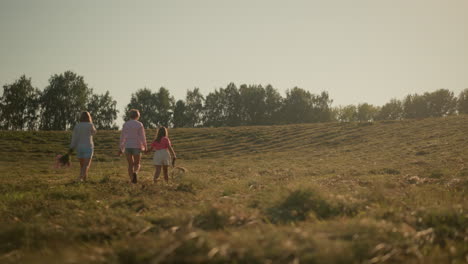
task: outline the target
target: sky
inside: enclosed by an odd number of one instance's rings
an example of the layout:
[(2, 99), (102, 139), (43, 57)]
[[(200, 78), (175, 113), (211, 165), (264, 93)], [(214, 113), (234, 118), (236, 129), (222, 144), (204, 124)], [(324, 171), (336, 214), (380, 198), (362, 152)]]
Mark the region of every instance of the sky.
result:
[(368, 102), (375, 105), (382, 105), (392, 98), (402, 99), (406, 94), (430, 92), (442, 88), (450, 89), (457, 94), (468, 86), (468, 0), (304, 0), (238, 0), (234, 1), (220, 0), (147, 0), (122, 1), (118, 0), (0, 0), (0, 85), (11, 83), (24, 74), (31, 78), (34, 86), (43, 90), (51, 76), (70, 70), (84, 77), (86, 83), (98, 94), (108, 90), (117, 101), (120, 117), (133, 92), (146, 87), (155, 91), (162, 86), (167, 88), (176, 99), (184, 99), (187, 89), (199, 88), (204, 95), (230, 83), (272, 85), (282, 93), (296, 86), (314, 93), (329, 92), (335, 106)]

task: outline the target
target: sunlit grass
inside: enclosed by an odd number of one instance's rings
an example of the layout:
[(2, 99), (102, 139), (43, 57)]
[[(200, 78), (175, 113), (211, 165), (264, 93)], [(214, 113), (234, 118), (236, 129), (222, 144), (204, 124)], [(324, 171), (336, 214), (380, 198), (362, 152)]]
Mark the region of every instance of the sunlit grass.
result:
[[(117, 131), (99, 131), (95, 138), (96, 150), (88, 183), (75, 183), (79, 165), (74, 158), (71, 169), (53, 169), (54, 156), (67, 150), (70, 132), (0, 132), (0, 168), (0, 263), (168, 263), (199, 262), (226, 263), (466, 263), (468, 256), (468, 205), (466, 194), (468, 186), (468, 136), (468, 120), (465, 115), (451, 118), (367, 124), (325, 124), (227, 128), (171, 129), (170, 134), (179, 158), (177, 165), (186, 168), (167, 184), (152, 184), (151, 154), (144, 157), (138, 185), (129, 185), (125, 159), (115, 156), (119, 135)], [(147, 131), (149, 141), (154, 137), (154, 131)]]

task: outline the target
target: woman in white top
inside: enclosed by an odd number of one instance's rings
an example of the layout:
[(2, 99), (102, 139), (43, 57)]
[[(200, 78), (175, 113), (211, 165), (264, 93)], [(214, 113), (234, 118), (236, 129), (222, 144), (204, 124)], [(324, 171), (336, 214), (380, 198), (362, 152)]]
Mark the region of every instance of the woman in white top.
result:
[(140, 168), (141, 152), (146, 150), (147, 143), (146, 142), (146, 137), (144, 127), (142, 123), (138, 121), (140, 115), (139, 111), (135, 109), (130, 109), (129, 114), (130, 120), (124, 123), (121, 133), (119, 155), (125, 152), (127, 158), (128, 164), (128, 173), (131, 183), (137, 183), (137, 173), (139, 172)]
[(94, 145), (93, 140), (93, 135), (96, 134), (96, 130), (92, 122), (91, 116), (89, 112), (81, 112), (80, 122), (73, 128), (72, 140), (70, 145), (70, 149), (75, 149), (77, 153), (77, 157), (80, 162), (80, 174), (78, 178), (79, 181), (85, 181), (87, 178), (90, 165), (93, 154)]

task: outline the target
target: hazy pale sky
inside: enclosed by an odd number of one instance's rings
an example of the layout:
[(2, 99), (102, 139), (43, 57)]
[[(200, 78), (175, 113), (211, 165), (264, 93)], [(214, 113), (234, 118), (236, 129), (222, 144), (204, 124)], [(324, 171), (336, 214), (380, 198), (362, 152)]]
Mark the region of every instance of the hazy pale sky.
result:
[(23, 74), (32, 78), (33, 85), (43, 90), (51, 75), (71, 70), (84, 77), (89, 86), (99, 93), (109, 90), (116, 101), (121, 112), (130, 99), (130, 95), (138, 89), (145, 87), (155, 90), (164, 85), (176, 99), (183, 99), (187, 90), (198, 86), (204, 95), (231, 82), (253, 84), (271, 84), (281, 92), (296, 86), (318, 93), (323, 90), (328, 91), (335, 105), (354, 104), (365, 102), (381, 105), (393, 98), (401, 98), (410, 93), (421, 93), (447, 87), (457, 94), (468, 86), (468, 0), (329, 0), (313, 1), (238, 0), (234, 1), (212, 0), (119, 1), (115, 0), (0, 0), (0, 84), (11, 83)]

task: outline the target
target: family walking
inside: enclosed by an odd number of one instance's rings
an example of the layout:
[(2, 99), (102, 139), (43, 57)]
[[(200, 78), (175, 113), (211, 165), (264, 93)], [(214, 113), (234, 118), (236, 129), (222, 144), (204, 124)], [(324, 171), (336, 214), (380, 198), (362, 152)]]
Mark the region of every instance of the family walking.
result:
[[(168, 183), (168, 168), (170, 165), (174, 166), (176, 156), (169, 137), (167, 128), (161, 126), (157, 131), (156, 138), (147, 149), (146, 136), (143, 124), (138, 121), (140, 114), (138, 110), (133, 109), (128, 112), (130, 120), (124, 123), (121, 134), (118, 155), (125, 154), (128, 164), (128, 174), (131, 183), (137, 183), (138, 179), (138, 174), (141, 167), (141, 157), (142, 153), (148, 153), (154, 150), (153, 164), (155, 167), (153, 181), (155, 184), (158, 180), (162, 169), (164, 176), (164, 180)], [(74, 128), (70, 148), (75, 150), (80, 163), (80, 173), (78, 179), (80, 181), (86, 181), (94, 150), (93, 136), (97, 133), (92, 121), (91, 116), (89, 112), (82, 112), (79, 122)]]

